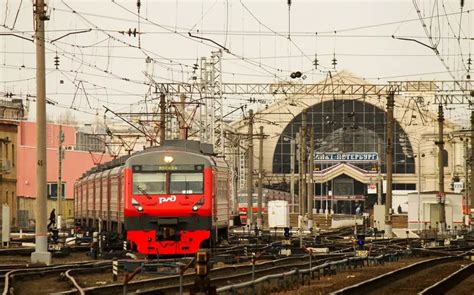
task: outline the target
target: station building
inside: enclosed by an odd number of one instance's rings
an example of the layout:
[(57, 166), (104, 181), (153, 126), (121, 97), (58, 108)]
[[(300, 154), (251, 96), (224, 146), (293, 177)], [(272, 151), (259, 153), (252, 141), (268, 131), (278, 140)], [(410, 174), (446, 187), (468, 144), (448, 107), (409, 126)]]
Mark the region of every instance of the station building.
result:
[[(298, 135), (303, 119), (303, 111), (306, 111), (307, 125), (307, 146), (309, 146), (310, 130), (313, 130), (315, 151), (314, 155), (315, 161), (313, 174), (314, 202), (313, 212), (318, 213), (327, 210), (331, 213), (354, 214), (357, 206), (361, 206), (363, 212), (369, 211), (377, 201), (379, 190), (384, 200), (386, 188), (386, 166), (385, 155), (387, 136), (387, 102), (386, 95), (369, 90), (377, 87), (347, 72), (342, 72), (319, 82), (313, 93), (306, 95), (287, 95), (268, 106), (255, 112), (253, 118), (254, 134), (258, 134), (261, 125), (265, 135), (263, 151), (264, 186), (274, 188), (290, 192), (291, 166), (291, 147), (293, 139), (298, 141)], [(433, 105), (434, 91), (420, 91), (419, 84), (411, 93), (409, 89), (395, 95), (394, 115), (393, 170), (393, 211), (406, 213), (408, 209), (408, 194), (417, 191), (438, 191), (438, 146), (434, 144), (438, 139), (438, 122), (437, 105)], [(461, 126), (446, 119), (444, 123), (444, 150), (442, 154), (444, 166), (444, 184), (446, 193), (453, 190), (452, 181), (466, 183), (466, 156), (468, 144), (466, 134)], [(237, 190), (245, 192), (247, 183), (246, 151), (249, 117), (232, 123), (227, 134), (230, 139), (239, 137), (241, 148), (229, 152), (238, 155), (232, 162), (238, 172)], [(290, 212), (298, 212), (298, 161), (295, 161), (294, 171), (296, 196), (290, 207)], [(256, 183), (259, 151), (258, 139), (255, 135), (253, 143), (254, 147), (254, 183)], [(430, 82), (420, 82), (426, 84), (424, 88), (431, 89)]]

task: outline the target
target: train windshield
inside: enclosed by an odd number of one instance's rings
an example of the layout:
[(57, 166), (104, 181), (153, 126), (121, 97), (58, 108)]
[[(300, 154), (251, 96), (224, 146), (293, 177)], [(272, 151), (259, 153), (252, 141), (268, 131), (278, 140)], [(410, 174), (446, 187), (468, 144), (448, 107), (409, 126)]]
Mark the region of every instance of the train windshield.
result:
[(133, 175), (133, 194), (166, 194), (166, 173), (136, 173), (136, 171)]
[(203, 177), (203, 173), (178, 173), (174, 172), (170, 174), (170, 194), (202, 194), (204, 190)]

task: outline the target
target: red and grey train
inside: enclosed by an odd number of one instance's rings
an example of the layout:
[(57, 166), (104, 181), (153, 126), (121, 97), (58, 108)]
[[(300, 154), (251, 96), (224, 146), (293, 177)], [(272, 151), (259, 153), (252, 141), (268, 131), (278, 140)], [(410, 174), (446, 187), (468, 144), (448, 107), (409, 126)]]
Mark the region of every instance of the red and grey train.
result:
[(129, 242), (131, 247), (141, 253), (151, 255), (193, 254), (201, 247), (209, 247), (213, 243), (227, 236), (230, 216), (229, 193), (229, 170), (225, 162), (214, 155), (212, 145), (188, 140), (169, 140), (159, 147), (152, 147), (138, 153), (112, 161), (88, 171), (75, 183), (75, 218), (77, 223), (84, 227), (98, 228), (99, 222), (104, 230), (123, 234)]

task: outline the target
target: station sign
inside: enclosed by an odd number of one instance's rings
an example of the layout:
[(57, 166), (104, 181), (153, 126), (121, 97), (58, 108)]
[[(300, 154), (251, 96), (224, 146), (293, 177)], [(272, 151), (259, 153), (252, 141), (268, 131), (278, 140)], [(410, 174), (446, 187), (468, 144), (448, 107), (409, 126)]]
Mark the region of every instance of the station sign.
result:
[(464, 187), (463, 182), (454, 182), (453, 184), (453, 188), (455, 193), (461, 193)]
[(367, 194), (376, 194), (377, 192), (377, 187), (375, 183), (371, 183), (367, 185)]
[(378, 161), (378, 153), (374, 152), (350, 152), (346, 153), (334, 152), (328, 152), (322, 153), (317, 151), (314, 155), (314, 160), (318, 162), (374, 162)]
[(315, 195), (314, 198), (314, 200), (342, 200), (359, 201), (363, 201), (367, 198), (363, 195), (333, 195), (335, 196), (327, 195)]

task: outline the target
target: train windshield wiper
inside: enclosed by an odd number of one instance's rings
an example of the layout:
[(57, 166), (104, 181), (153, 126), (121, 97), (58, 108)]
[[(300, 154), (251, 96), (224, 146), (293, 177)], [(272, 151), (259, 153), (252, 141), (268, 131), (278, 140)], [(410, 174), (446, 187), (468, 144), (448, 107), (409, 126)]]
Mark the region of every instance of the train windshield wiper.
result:
[(136, 187), (140, 193), (141, 193), (147, 197), (149, 199), (151, 199), (151, 197), (146, 190), (139, 185), (136, 185)]

